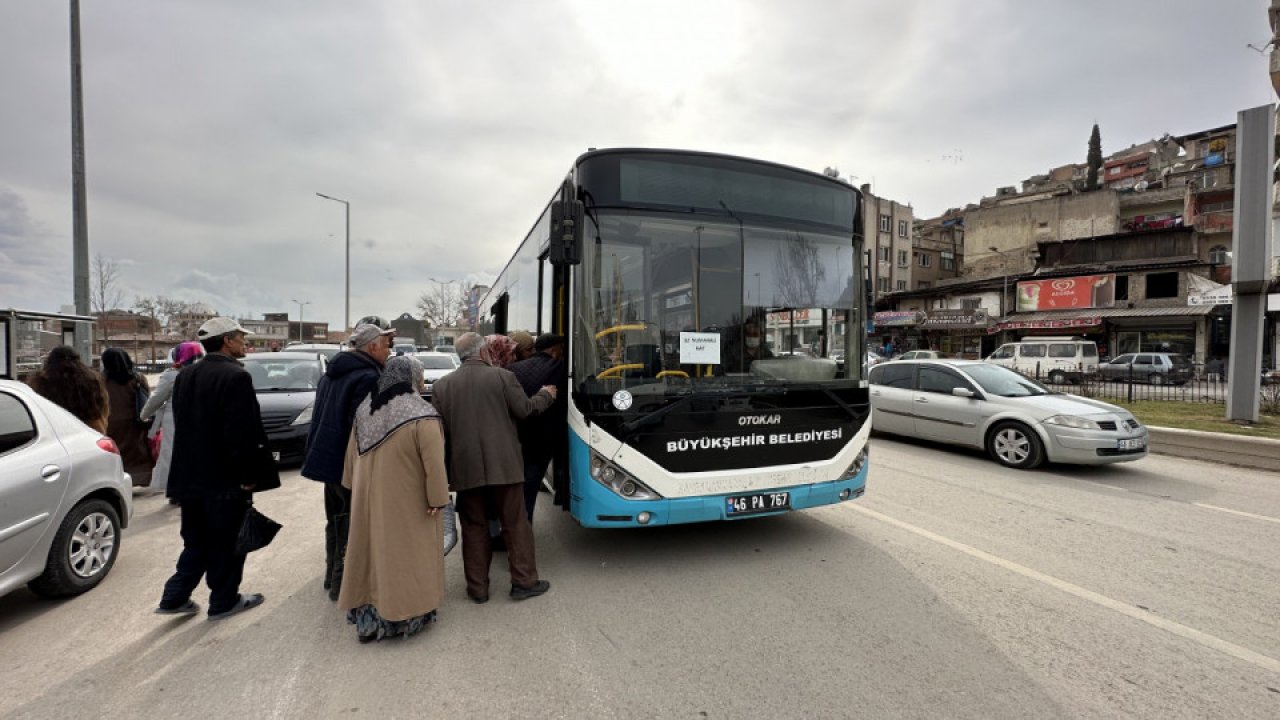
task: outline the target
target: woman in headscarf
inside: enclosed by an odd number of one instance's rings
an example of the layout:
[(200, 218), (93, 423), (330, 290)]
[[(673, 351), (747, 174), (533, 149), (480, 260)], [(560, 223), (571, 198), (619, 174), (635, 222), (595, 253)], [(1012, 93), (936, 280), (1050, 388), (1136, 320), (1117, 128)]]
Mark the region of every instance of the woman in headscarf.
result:
[(357, 408), (345, 459), (342, 484), (352, 491), (348, 542), (338, 602), (362, 642), (417, 633), (434, 620), (444, 595), (444, 570), (442, 508), (449, 502), (442, 423), (438, 411), (420, 395), (424, 388), (424, 370), (418, 359), (408, 355), (389, 358), (374, 390)]
[(107, 434), (116, 444), (120, 452), (125, 471), (129, 473), (135, 487), (149, 487), (154, 461), (151, 456), (147, 435), (147, 425), (140, 420), (139, 412), (150, 391), (145, 380), (135, 371), (132, 360), (124, 350), (119, 348), (108, 348), (101, 356), (103, 373), (107, 390), (109, 411), (107, 427)]
[(506, 335), (492, 334), (484, 337), (484, 343), (479, 352), (481, 359), (495, 367), (506, 369), (517, 359), (517, 342)]
[(42, 368), (27, 379), (28, 384), (39, 394), (68, 411), (82, 422), (102, 434), (107, 433), (108, 399), (102, 376), (84, 364), (76, 351), (68, 346), (60, 346), (53, 349), (46, 358)]
[(177, 375), (182, 368), (194, 363), (204, 354), (199, 342), (183, 342), (169, 353), (170, 367), (165, 370), (158, 379), (156, 387), (140, 413), (142, 421), (152, 421), (152, 427), (147, 437), (154, 443), (156, 435), (159, 434), (159, 451), (156, 455), (150, 488), (155, 491), (162, 492), (166, 489), (174, 439), (174, 421), (170, 400)]

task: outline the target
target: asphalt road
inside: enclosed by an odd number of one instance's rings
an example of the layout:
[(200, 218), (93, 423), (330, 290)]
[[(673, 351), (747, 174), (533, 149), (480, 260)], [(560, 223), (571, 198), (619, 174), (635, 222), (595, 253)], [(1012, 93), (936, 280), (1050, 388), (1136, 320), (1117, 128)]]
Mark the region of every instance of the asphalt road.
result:
[(796, 514), (740, 522), (631, 531), (585, 531), (555, 508), (541, 507), (535, 522), (540, 570), (554, 585), (544, 597), (517, 603), (498, 593), (504, 574), (495, 562), (494, 600), (480, 607), (465, 600), (459, 555), (448, 558), (448, 591), (440, 622), (415, 638), (362, 645), (321, 590), (322, 518), (320, 487), (290, 472), (283, 489), (260, 497), (259, 508), (286, 524), (274, 546), (250, 558), (243, 589), (267, 594), (265, 606), (222, 623), (160, 617), (150, 613), (177, 554), (177, 515), (161, 498), (141, 497), (117, 565), (102, 586), (80, 598), (50, 604), (22, 590), (0, 599), (0, 717), (588, 717), (1147, 718), (1280, 718), (1280, 475), (1159, 457), (1113, 467), (1004, 471), (975, 453), (876, 438), (868, 495), (855, 503)]

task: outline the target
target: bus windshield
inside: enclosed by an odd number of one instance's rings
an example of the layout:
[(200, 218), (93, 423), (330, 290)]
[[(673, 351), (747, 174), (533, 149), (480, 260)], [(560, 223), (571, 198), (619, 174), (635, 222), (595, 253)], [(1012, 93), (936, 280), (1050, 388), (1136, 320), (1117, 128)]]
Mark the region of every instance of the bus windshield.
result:
[(860, 293), (852, 238), (831, 232), (755, 226), (727, 217), (601, 210), (588, 222), (575, 318), (574, 370), (584, 392), (611, 394), (619, 389), (658, 385), (661, 390), (815, 383), (845, 385), (858, 381), (861, 370), (860, 357), (858, 300)]

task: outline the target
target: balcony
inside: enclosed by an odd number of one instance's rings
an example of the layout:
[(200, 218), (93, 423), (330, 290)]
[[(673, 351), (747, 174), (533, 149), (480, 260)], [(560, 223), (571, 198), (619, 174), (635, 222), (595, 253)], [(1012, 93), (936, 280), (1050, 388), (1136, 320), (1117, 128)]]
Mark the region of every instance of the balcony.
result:
[(1203, 213), (1195, 216), (1194, 226), (1202, 233), (1208, 233), (1231, 232), (1233, 229), (1233, 220), (1234, 214), (1233, 209), (1213, 212)]

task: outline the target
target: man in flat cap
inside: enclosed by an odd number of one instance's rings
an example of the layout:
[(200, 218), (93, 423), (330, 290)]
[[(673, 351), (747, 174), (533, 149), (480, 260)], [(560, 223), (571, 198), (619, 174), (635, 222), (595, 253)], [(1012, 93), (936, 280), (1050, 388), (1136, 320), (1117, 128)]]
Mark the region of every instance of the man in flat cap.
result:
[(165, 583), (157, 614), (195, 614), (200, 608), (190, 597), (204, 577), (210, 590), (208, 618), (217, 621), (262, 604), (263, 594), (239, 594), (246, 555), (236, 553), (237, 536), (251, 502), (251, 493), (280, 487), (279, 475), (271, 456), (251, 376), (242, 365), (248, 332), (232, 317), (214, 317), (204, 323), (196, 334), (207, 353), (202, 361), (183, 369), (176, 378), (171, 399), (174, 416), (174, 446), (167, 495), (180, 505), (183, 547), (173, 576)]
[(558, 391), (557, 398), (552, 407), (540, 414), (529, 416), (518, 424), (524, 467), (524, 494), (527, 514), (531, 523), (538, 494), (549, 463), (566, 442), (566, 366), (564, 361), (565, 337), (556, 334), (544, 333), (538, 337), (533, 346), (534, 354), (530, 357), (512, 364), (509, 368), (527, 395), (532, 397), (544, 386), (555, 386)]
[(351, 498), (351, 491), (342, 486), (345, 455), (357, 407), (374, 389), (393, 347), (394, 331), (386, 321), (376, 316), (367, 316), (356, 325), (348, 341), (349, 350), (338, 354), (329, 362), (325, 374), (318, 383), (302, 472), (302, 476), (325, 483), (326, 545), (326, 570), (324, 584), (330, 599), (336, 602), (341, 587)]

